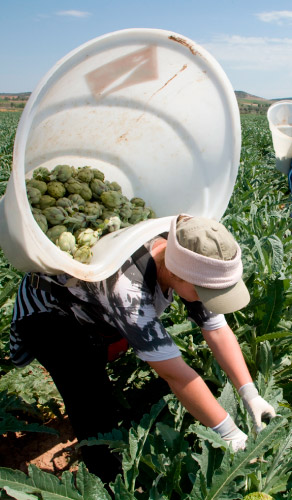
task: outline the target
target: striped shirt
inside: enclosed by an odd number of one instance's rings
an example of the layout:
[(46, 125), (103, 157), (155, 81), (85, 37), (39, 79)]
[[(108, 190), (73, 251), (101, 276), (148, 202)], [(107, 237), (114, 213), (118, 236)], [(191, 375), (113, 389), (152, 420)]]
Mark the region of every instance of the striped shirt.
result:
[[(162, 291), (157, 281), (155, 281), (155, 290), (150, 290), (144, 275), (131, 256), (116, 273), (103, 281), (95, 282), (87, 282), (75, 279), (73, 285), (68, 288), (64, 286), (70, 277), (64, 274), (53, 277), (41, 275), (44, 279), (53, 280), (60, 284), (60, 288), (68, 294), (69, 299), (63, 301), (47, 292), (33, 288), (29, 284), (29, 276), (25, 276), (19, 288), (15, 304), (11, 328), (10, 351), (12, 361), (18, 366), (23, 366), (32, 361), (33, 357), (26, 349), (22, 339), (19, 326), (24, 318), (30, 315), (52, 312), (63, 315), (74, 315), (79, 324), (87, 324), (96, 325), (98, 334), (98, 321), (103, 321), (118, 331), (128, 342), (139, 358), (145, 361), (158, 361), (165, 360), (180, 356), (180, 351), (159, 318), (173, 300), (173, 290), (169, 289), (166, 296)], [(223, 315), (215, 315), (204, 309), (205, 315), (202, 326), (205, 330), (212, 330), (227, 324)], [(150, 258), (154, 262), (150, 254), (152, 242), (145, 246)], [(189, 317), (195, 322), (197, 318), (192, 316), (192, 310)]]

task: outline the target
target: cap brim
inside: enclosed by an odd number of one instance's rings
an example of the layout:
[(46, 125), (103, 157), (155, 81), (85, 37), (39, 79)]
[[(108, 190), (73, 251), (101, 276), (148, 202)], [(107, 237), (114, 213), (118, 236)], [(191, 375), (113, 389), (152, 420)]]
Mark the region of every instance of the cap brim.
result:
[(216, 314), (225, 314), (229, 313), (234, 312), (243, 308), (248, 304), (250, 300), (250, 296), (248, 291), (243, 281), (241, 280), (230, 287), (222, 289), (211, 289), (195, 285), (194, 285), (200, 300), (208, 310)]

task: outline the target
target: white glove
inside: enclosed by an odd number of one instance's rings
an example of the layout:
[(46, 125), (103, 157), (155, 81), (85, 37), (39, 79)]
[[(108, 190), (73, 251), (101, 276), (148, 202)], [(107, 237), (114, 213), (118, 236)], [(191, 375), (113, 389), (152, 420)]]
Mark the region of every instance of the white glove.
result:
[(238, 392), (243, 401), (244, 406), (252, 418), (254, 423), (255, 430), (258, 434), (263, 428), (262, 421), (262, 417), (272, 418), (276, 416), (275, 409), (266, 401), (259, 395), (258, 391), (253, 382), (246, 384), (239, 388)]
[(221, 423), (211, 429), (219, 434), (232, 448), (234, 452), (235, 452), (241, 449), (245, 449), (248, 436), (239, 429), (232, 419), (228, 413), (227, 416)]

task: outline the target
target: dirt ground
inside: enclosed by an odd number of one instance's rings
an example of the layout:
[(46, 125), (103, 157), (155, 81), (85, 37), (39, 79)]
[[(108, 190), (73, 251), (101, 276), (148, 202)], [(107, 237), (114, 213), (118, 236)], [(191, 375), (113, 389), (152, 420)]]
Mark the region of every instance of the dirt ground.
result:
[(46, 426), (56, 429), (60, 435), (33, 432), (27, 433), (14, 433), (10, 432), (0, 438), (0, 466), (14, 469), (18, 469), (26, 473), (28, 472), (28, 465), (33, 464), (46, 472), (52, 473), (59, 476), (66, 470), (74, 471), (78, 468), (78, 463), (81, 459), (79, 450), (76, 447), (77, 441), (67, 417), (62, 420), (55, 419)]

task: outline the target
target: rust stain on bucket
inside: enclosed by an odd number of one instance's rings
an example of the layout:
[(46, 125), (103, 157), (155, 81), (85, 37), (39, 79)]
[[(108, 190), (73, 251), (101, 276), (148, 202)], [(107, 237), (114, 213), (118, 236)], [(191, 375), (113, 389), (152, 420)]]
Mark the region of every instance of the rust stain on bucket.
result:
[(193, 55), (202, 57), (199, 51), (195, 49), (194, 49), (193, 45), (186, 40), (182, 38), (172, 35), (170, 35), (169, 38), (170, 40), (174, 41), (183, 45), (189, 49)]

